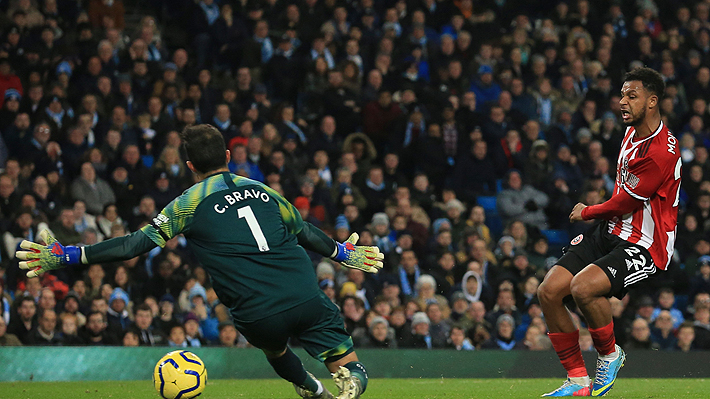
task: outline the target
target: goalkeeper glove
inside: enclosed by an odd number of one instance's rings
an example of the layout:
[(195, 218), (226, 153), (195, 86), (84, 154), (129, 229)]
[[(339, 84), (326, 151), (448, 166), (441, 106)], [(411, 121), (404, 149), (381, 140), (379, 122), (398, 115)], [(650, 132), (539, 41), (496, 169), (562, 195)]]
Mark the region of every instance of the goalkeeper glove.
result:
[(357, 233), (353, 233), (345, 243), (336, 243), (336, 252), (331, 258), (336, 261), (340, 262), (344, 266), (350, 268), (359, 269), (371, 273), (377, 273), (383, 266), (384, 254), (380, 252), (379, 248), (375, 246), (359, 246), (355, 245), (360, 237)]
[(77, 264), (81, 263), (81, 248), (76, 246), (64, 246), (60, 243), (50, 234), (48, 230), (43, 230), (39, 234), (41, 239), (45, 242), (46, 246), (25, 240), (20, 243), (20, 247), (30, 251), (17, 251), (16, 255), (17, 259), (24, 260), (18, 264), (21, 269), (30, 270), (25, 274), (30, 278), (37, 277), (49, 270), (59, 269), (69, 265)]

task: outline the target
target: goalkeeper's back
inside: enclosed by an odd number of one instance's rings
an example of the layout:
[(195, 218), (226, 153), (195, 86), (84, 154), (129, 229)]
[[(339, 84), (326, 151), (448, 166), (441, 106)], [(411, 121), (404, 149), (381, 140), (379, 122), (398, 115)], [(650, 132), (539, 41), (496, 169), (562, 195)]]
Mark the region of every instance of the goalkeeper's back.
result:
[[(142, 231), (158, 245), (164, 246), (166, 241), (179, 234), (184, 234), (190, 247), (200, 262), (210, 274), (214, 288), (221, 301), (232, 310), (233, 316), (240, 321), (254, 321), (288, 309), (304, 302), (319, 294), (319, 290), (311, 262), (304, 249), (298, 243), (296, 235), (304, 226), (298, 210), (277, 192), (259, 182), (223, 171), (205, 177), (169, 204)], [(222, 167), (225, 159), (222, 155)]]

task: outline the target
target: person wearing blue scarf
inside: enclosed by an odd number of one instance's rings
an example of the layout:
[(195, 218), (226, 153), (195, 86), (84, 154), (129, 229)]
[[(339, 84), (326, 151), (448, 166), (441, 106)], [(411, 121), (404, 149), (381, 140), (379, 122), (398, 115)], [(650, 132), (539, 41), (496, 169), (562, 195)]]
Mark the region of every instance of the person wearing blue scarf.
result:
[(430, 321), (425, 312), (417, 312), (413, 315), (411, 324), (412, 326), (412, 338), (411, 347), (422, 349), (432, 349), (432, 338), (429, 331), (430, 325)]
[(215, 116), (214, 118), (213, 116), (213, 122), (215, 126), (216, 127), (222, 131), (224, 131), (228, 129), (231, 125), (231, 119), (228, 119), (224, 121), (222, 121), (217, 117), (219, 116)]
[(4, 319), (6, 324), (9, 324), (10, 320), (10, 304), (8, 300), (4, 297), (1, 291), (0, 292), (0, 307), (2, 310), (2, 314), (0, 314), (0, 318)]
[(403, 143), (403, 147), (408, 147), (412, 142), (417, 140), (419, 137), (423, 135), (426, 130), (424, 119), (422, 118), (418, 124), (412, 121), (408, 122), (406, 126), (404, 139)]
[(496, 330), (494, 335), (488, 340), (482, 344), (482, 349), (501, 349), (507, 351), (511, 350), (515, 347), (517, 342), (514, 337), (515, 321), (511, 315), (507, 314), (501, 314), (496, 321)]
[(274, 47), (272, 42), (268, 35), (269, 31), (268, 23), (262, 20), (257, 23), (254, 29), (254, 33), (253, 40), (260, 45), (261, 57), (261, 62), (266, 63), (273, 57), (274, 53)]
[(317, 51), (318, 50), (312, 49), (311, 49), (310, 53), (312, 61), (316, 59), (320, 56), (322, 56), (326, 62), (327, 66), (328, 64), (328, 69), (334, 69), (336, 64), (333, 56), (329, 50), (328, 48), (324, 48), (322, 54)]
[(418, 260), (416, 254), (411, 250), (406, 250), (402, 252), (398, 269), (399, 280), (402, 293), (407, 296), (416, 297), (417, 295), (416, 285), (421, 273), (420, 269), (418, 265)]
[(70, 109), (66, 110), (64, 109), (60, 99), (56, 96), (54, 96), (51, 101), (49, 105), (45, 108), (45, 112), (50, 119), (56, 124), (59, 129), (61, 129), (63, 125), (65, 116), (70, 116), (68, 117), (73, 118), (73, 111)]
[(304, 133), (299, 126), (292, 121), (288, 120), (284, 120), (283, 123), (297, 135), (302, 145), (308, 144), (307, 143), (307, 138)]
[(329, 70), (334, 69), (336, 65), (335, 60), (332, 54), (326, 46), (325, 34), (320, 34), (314, 38), (311, 44), (310, 56), (312, 61), (314, 61), (319, 57), (323, 57), (327, 64)]
[(215, 21), (219, 18), (219, 7), (215, 4), (214, 0), (201, 0), (200, 6), (204, 12), (209, 25), (212, 26)]

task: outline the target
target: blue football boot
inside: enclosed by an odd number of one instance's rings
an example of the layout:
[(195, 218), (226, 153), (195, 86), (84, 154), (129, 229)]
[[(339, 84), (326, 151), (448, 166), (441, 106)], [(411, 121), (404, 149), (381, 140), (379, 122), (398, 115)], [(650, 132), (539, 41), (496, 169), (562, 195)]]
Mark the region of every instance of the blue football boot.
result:
[(596, 373), (592, 389), (592, 396), (603, 396), (613, 387), (618, 373), (621, 367), (623, 367), (625, 361), (626, 355), (622, 348), (617, 345), (615, 347), (618, 356), (613, 360), (604, 360), (600, 357), (597, 361)]

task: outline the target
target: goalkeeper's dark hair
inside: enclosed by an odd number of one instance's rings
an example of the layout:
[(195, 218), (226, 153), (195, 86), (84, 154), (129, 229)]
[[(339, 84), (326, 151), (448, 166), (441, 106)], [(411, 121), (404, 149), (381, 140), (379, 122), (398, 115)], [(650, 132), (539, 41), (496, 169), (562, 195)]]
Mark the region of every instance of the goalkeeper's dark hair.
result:
[(226, 166), (225, 156), (226, 146), (224, 139), (220, 131), (210, 125), (202, 124), (200, 125), (186, 127), (182, 132), (181, 137), (186, 154), (188, 159), (199, 173), (205, 173), (222, 168)]
[(624, 81), (640, 81), (646, 90), (658, 96), (659, 98), (663, 96), (665, 89), (665, 83), (661, 74), (653, 69), (646, 67), (641, 67), (632, 70), (625, 75)]

